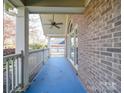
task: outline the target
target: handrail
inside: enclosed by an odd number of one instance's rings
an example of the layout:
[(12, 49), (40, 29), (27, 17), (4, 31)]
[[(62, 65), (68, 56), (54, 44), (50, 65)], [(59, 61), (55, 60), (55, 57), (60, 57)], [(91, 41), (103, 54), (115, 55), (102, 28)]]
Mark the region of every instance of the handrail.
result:
[(13, 54), (4, 56), (3, 59), (5, 59), (15, 57), (21, 57), (21, 53), (17, 54)]
[(39, 52), (42, 51), (48, 50), (48, 48), (44, 48), (46, 49), (40, 49), (29, 51), (29, 55), (33, 53)]
[[(17, 53), (19, 54), (13, 54), (4, 56), (3, 59), (9, 58), (12, 57), (20, 57), (21, 55), (21, 53)], [(43, 49), (40, 49), (29, 51), (29, 55), (30, 54), (37, 52), (43, 51), (46, 50), (50, 50), (47, 48)]]

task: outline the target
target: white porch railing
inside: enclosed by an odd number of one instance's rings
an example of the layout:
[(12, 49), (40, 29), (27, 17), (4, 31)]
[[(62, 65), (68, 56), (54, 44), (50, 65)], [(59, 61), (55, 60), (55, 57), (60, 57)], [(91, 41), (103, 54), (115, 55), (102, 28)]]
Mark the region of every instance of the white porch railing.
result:
[(64, 47), (51, 47), (50, 50), (50, 56), (52, 57), (56, 57), (57, 55), (57, 57), (61, 56), (65, 56), (64, 55), (65, 52)]
[(29, 79), (30, 83), (35, 76), (41, 67), (43, 66), (44, 62), (46, 62), (48, 58), (48, 49), (40, 49), (38, 50), (30, 51), (29, 54), (28, 62), (29, 66)]
[[(3, 76), (4, 81), (3, 86), (4, 84), (4, 93), (14, 93), (18, 90), (16, 89), (21, 89), (23, 86), (24, 81), (23, 80), (23, 71), (24, 73), (23, 69), (24, 65), (23, 67), (23, 52), (19, 54), (15, 54), (4, 56), (3, 61), (4, 59), (3, 68), (4, 73), (3, 71), (4, 76)], [(45, 62), (47, 61), (49, 54), (48, 52), (50, 51), (47, 49), (39, 49), (41, 50), (30, 51), (29, 54), (28, 58), (29, 66), (29, 81), (31, 82), (34, 77), (37, 73), (39, 71), (40, 67), (42, 67), (44, 63)]]
[(21, 88), (21, 86), (23, 83), (23, 70), (22, 72), (23, 68), (23, 53), (19, 53), (21, 54), (14, 54), (6, 56), (4, 56), (3, 61), (4, 59), (3, 68), (3, 73), (4, 77), (3, 75), (4, 83), (3, 82), (4, 90), (3, 88), (4, 92), (5, 93), (14, 93), (16, 89), (17, 90), (20, 86)]

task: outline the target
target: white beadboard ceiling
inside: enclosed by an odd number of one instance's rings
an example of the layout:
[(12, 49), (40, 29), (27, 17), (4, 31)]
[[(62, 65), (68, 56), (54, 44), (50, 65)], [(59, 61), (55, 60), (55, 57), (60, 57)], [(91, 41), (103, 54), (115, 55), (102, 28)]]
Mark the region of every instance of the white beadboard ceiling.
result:
[(63, 14), (54, 14), (54, 21), (57, 22), (62, 22), (63, 24), (64, 25), (60, 25), (60, 29), (57, 28), (53, 26), (52, 29), (51, 27), (50, 29), (51, 25), (45, 25), (43, 24), (48, 24), (51, 22), (48, 20), (52, 20), (53, 18), (53, 14), (40, 14), (42, 26), (43, 26), (43, 30), (45, 35), (50, 36), (55, 36), (53, 35), (58, 36), (64, 36), (65, 34), (66, 27), (65, 29), (66, 25), (66, 21), (67, 15)]

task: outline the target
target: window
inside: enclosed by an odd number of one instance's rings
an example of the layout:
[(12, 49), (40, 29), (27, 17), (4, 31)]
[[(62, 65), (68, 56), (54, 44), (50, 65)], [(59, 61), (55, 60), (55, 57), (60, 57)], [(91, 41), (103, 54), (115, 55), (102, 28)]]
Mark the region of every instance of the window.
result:
[(70, 36), (70, 58), (73, 62), (74, 60), (74, 34), (73, 32)]
[(78, 35), (78, 28), (77, 30), (78, 26), (76, 24), (75, 27), (74, 26), (72, 30), (72, 26), (73, 26), (71, 23), (70, 28), (70, 33), (68, 34), (67, 41), (68, 44), (67, 49), (67, 53), (69, 54), (67, 54), (70, 61), (71, 61), (72, 65), (74, 65), (74, 66), (78, 71), (78, 38), (77, 33)]
[(72, 28), (73, 24), (71, 22), (70, 26), (70, 30), (69, 28), (70, 34), (72, 32)]

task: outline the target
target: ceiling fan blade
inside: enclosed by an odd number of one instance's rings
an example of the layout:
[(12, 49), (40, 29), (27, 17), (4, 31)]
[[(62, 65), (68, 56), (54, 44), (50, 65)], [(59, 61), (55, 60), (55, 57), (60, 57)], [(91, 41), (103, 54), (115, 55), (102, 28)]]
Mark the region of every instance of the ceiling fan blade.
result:
[(56, 25), (62, 25), (64, 23), (56, 23)]
[(60, 27), (56, 25), (53, 25), (57, 28), (60, 29)]

